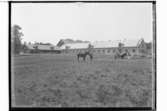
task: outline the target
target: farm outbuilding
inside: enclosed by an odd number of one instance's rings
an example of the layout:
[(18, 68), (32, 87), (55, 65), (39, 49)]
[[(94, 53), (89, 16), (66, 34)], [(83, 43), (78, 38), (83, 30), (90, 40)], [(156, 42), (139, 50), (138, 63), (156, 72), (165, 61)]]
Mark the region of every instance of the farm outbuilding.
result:
[(61, 51), (59, 47), (49, 44), (27, 44), (24, 49), (24, 53), (61, 53)]

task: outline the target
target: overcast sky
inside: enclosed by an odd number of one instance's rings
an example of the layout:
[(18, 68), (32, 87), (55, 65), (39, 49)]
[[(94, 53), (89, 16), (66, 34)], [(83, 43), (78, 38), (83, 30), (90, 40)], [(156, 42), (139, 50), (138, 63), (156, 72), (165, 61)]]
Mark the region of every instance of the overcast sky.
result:
[(35, 3), (16, 3), (12, 5), (12, 25), (17, 24), (21, 26), (24, 34), (23, 41), (32, 42), (36, 41), (37, 42), (49, 42), (55, 44), (61, 39), (69, 38), (74, 39), (93, 41), (123, 40), (138, 39), (143, 38), (147, 41), (151, 41), (153, 37), (152, 36), (152, 3)]

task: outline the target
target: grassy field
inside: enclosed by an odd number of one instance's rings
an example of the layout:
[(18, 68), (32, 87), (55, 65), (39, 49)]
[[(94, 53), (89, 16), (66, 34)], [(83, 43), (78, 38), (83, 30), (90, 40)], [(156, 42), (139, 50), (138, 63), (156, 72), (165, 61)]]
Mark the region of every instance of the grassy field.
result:
[(151, 59), (134, 59), (114, 60), (109, 56), (96, 56), (92, 62), (89, 61), (85, 62), (78, 62), (75, 56), (70, 55), (48, 54), (43, 55), (38, 55), (20, 56), (12, 57), (12, 81), (14, 86), (12, 90), (14, 92), (12, 96), (12, 102), (13, 106), (29, 106), (48, 107), (52, 106), (59, 107), (119, 107), (147, 107), (152, 105), (152, 80), (153, 76), (152, 67), (152, 63)]

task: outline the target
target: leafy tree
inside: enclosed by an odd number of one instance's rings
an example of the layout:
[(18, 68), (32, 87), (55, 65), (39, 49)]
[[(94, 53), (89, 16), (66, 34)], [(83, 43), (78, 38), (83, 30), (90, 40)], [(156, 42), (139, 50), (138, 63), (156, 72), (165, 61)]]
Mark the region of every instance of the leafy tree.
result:
[(12, 48), (12, 52), (15, 54), (19, 54), (22, 49), (21, 38), (22, 40), (21, 36), (22, 38), (23, 34), (20, 30), (22, 29), (19, 25), (15, 25), (13, 26), (11, 32), (12, 30), (11, 34), (12, 42), (11, 40)]
[(24, 53), (28, 50), (27, 43), (25, 41), (23, 45), (22, 44), (22, 49)]
[(35, 47), (34, 45), (35, 51), (35, 53), (38, 53), (39, 49), (38, 50), (38, 45), (36, 45)]

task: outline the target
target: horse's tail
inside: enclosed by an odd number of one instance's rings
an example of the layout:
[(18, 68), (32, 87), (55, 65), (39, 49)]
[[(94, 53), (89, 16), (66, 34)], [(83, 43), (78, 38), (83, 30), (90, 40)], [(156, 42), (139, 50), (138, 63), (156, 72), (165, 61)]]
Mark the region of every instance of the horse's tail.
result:
[(93, 59), (93, 54), (90, 55), (91, 59), (92, 61)]

